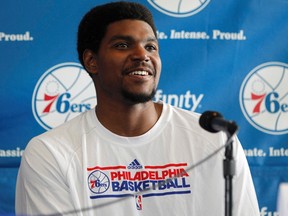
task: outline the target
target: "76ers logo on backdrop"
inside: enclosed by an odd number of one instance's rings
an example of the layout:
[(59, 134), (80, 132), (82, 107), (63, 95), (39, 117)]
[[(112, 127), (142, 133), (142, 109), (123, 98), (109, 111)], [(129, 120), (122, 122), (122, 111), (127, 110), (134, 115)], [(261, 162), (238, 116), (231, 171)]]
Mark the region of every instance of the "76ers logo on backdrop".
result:
[(242, 111), (249, 122), (256, 128), (266, 133), (277, 135), (288, 133), (288, 65), (280, 62), (268, 62), (257, 67), (248, 74), (242, 84), (240, 92), (240, 103)]
[(37, 121), (43, 128), (47, 130), (55, 127), (73, 118), (82, 112), (86, 111), (94, 107), (96, 103), (96, 94), (92, 80), (80, 64), (76, 63), (64, 63), (55, 66), (46, 71), (41, 77), (35, 87), (32, 99), (32, 108), (34, 116)]
[(148, 0), (149, 3), (155, 8), (159, 11), (167, 15), (175, 17), (186, 17), (191, 16), (198, 13), (200, 11), (206, 7), (210, 1), (211, 0), (175, 0), (171, 1), (163, 0)]

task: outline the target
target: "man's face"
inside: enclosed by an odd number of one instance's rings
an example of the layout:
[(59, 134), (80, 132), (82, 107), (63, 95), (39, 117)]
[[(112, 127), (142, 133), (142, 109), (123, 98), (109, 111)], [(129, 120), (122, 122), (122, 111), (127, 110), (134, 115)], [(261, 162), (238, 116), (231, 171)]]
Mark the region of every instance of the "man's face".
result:
[(107, 31), (100, 45), (99, 51), (96, 55), (97, 70), (95, 78), (97, 94), (97, 98), (104, 94), (105, 97), (114, 100), (123, 100), (130, 103), (139, 103), (146, 102), (152, 99), (155, 93), (159, 80), (161, 69), (161, 60), (159, 54), (158, 42), (151, 27), (146, 22), (137, 20), (127, 20), (118, 21), (113, 23), (108, 26)]

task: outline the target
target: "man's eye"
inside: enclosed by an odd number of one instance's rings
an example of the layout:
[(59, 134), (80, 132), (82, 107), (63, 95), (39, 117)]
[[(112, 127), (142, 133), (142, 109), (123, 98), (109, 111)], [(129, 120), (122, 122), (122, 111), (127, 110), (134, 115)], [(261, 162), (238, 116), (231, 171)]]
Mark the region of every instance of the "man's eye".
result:
[(153, 45), (147, 45), (146, 48), (148, 51), (152, 51), (157, 50), (157, 46)]
[(114, 45), (114, 47), (120, 49), (124, 49), (128, 48), (128, 44), (126, 43), (118, 43)]

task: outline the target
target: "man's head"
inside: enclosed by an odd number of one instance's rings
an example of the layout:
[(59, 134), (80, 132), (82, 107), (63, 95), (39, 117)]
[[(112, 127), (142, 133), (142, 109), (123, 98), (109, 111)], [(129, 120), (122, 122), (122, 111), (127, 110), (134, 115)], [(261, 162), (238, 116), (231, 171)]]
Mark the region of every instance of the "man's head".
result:
[(96, 7), (89, 12), (83, 19), (80, 24), (78, 35), (78, 45), (79, 59), (92, 78), (96, 87), (97, 101), (98, 106), (102, 101), (106, 104), (109, 101), (124, 104), (134, 104), (143, 103), (151, 101), (154, 96), (158, 84), (161, 71), (161, 60), (159, 54), (159, 46), (152, 16), (148, 9), (141, 5), (136, 3), (122, 2), (115, 2)]
[(154, 25), (153, 17), (151, 13), (147, 8), (140, 4), (132, 2), (115, 2), (97, 6), (89, 11), (83, 18), (79, 26), (77, 43), (78, 57), (82, 65), (85, 67), (83, 61), (83, 54), (86, 49), (89, 49), (97, 53), (99, 49), (100, 44), (102, 40), (105, 35), (108, 25), (114, 22), (126, 19), (139, 20), (143, 21), (149, 24), (153, 30), (155, 37), (157, 37), (155, 23)]

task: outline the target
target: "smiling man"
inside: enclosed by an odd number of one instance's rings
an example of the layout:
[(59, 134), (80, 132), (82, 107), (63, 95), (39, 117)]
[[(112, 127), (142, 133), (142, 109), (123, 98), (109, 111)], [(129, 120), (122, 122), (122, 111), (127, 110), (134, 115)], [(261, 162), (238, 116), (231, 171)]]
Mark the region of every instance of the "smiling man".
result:
[(161, 70), (161, 62), (159, 54), (159, 45), (155, 33), (152, 28), (147, 22), (140, 20), (125, 19), (110, 24), (107, 28), (105, 36), (102, 40), (98, 50), (92, 48), (83, 50), (83, 65), (90, 74), (94, 81), (97, 94), (97, 102), (96, 113), (99, 120), (106, 128), (117, 134), (127, 136), (137, 136), (145, 133), (155, 124), (160, 115), (162, 109), (162, 105), (158, 103), (153, 103), (152, 100), (155, 94)]
[[(85, 15), (79, 26), (78, 37), (78, 49), (79, 59), (93, 80), (97, 95), (97, 106), (62, 125), (32, 139), (29, 143), (23, 156), (17, 180), (16, 199), (16, 213), (20, 215), (80, 215), (129, 216), (139, 215), (144, 216), (191, 215), (200, 216), (224, 216), (224, 180), (222, 172), (223, 151), (191, 171), (190, 167), (194, 165), (222, 147), (226, 140), (223, 133), (212, 134), (201, 129), (198, 123), (199, 115), (158, 101), (153, 102), (161, 71), (161, 63), (155, 25), (151, 14), (147, 8), (137, 3), (125, 2), (116, 2), (95, 7)], [(233, 216), (254, 216), (259, 215), (258, 205), (248, 165), (239, 140), (234, 138), (234, 154), (237, 162), (234, 182)]]

